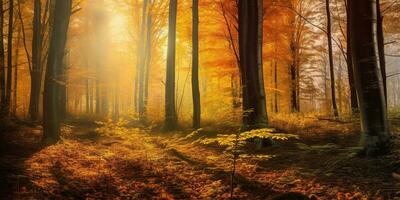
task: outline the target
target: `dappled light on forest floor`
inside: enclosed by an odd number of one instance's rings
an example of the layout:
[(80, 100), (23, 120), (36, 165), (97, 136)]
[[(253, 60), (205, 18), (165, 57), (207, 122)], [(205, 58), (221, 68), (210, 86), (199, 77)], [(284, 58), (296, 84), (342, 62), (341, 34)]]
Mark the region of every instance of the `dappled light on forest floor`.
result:
[[(149, 130), (126, 127), (123, 122), (113, 122), (109, 121), (90, 126), (78, 124), (63, 127), (63, 140), (58, 144), (44, 148), (33, 154), (21, 164), (18, 182), (18, 187), (14, 188), (14, 195), (22, 199), (32, 197), (39, 199), (46, 198), (71, 198), (104, 199), (128, 198), (139, 199), (229, 199), (232, 164), (232, 156), (223, 146), (210, 142), (205, 143), (202, 141), (213, 139), (220, 132), (207, 133), (199, 131), (201, 135), (184, 131), (165, 134)], [(236, 172), (234, 180), (234, 198), (239, 199), (267, 199), (286, 192), (295, 192), (325, 199), (362, 199), (366, 198), (383, 199), (394, 196), (396, 192), (395, 186), (397, 183), (390, 172), (398, 162), (398, 157), (389, 156), (374, 160), (355, 156), (352, 146), (343, 146), (327, 139), (321, 145), (300, 135), (296, 140), (278, 142), (272, 146), (268, 145), (258, 149), (253, 142), (247, 143), (243, 150), (242, 156), (237, 160)], [(31, 134), (36, 129), (27, 129), (19, 132), (20, 136)], [(332, 127), (318, 133), (329, 138), (329, 130), (336, 129)], [(351, 133), (343, 136), (351, 139)]]

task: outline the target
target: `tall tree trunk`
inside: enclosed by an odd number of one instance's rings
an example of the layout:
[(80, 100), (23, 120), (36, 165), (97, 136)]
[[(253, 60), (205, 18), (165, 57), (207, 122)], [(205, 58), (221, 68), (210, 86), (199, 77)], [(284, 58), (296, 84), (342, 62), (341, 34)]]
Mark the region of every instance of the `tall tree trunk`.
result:
[(265, 91), (264, 72), (263, 52), (264, 32), (264, 28), (263, 30), (264, 24), (264, 5), (263, 0), (258, 0), (257, 2), (257, 6), (258, 16), (257, 14), (258, 20), (258, 53), (257, 57), (258, 63), (257, 61), (258, 66), (257, 70), (258, 76), (258, 83), (259, 87), (258, 88), (259, 92), (259, 96), (262, 102), (259, 103), (259, 111), (260, 109), (262, 113), (265, 111), (264, 116), (267, 121), (267, 117), (266, 110), (267, 110), (266, 105), (266, 95)]
[(143, 3), (142, 13), (141, 26), (140, 34), (139, 39), (137, 61), (137, 66), (138, 74), (137, 72), (138, 86), (138, 98), (138, 105), (139, 117), (141, 122), (145, 122), (146, 121), (144, 99), (145, 79), (145, 75), (146, 47), (146, 31), (148, 8), (148, 0), (144, 0)]
[(39, 113), (39, 105), (41, 89), (42, 79), (42, 68), (41, 64), (42, 54), (42, 34), (41, 11), (41, 0), (35, 0), (34, 5), (33, 29), (32, 48), (32, 64), (31, 83), (30, 100), (29, 111), (30, 117), (32, 121), (37, 121)]
[(100, 79), (99, 74), (100, 76), (99, 67), (100, 66), (96, 66), (96, 73), (97, 77), (96, 75), (95, 88), (95, 102), (96, 112), (94, 112), (98, 115), (101, 114), (101, 101), (100, 84)]
[(279, 112), (278, 105), (279, 107), (278, 102), (278, 76), (277, 69), (278, 69), (277, 65), (277, 61), (275, 59), (274, 64), (274, 112), (277, 113)]
[(383, 17), (381, 11), (380, 4), (380, 0), (376, 0), (377, 22), (377, 38), (379, 56), (379, 60), (380, 68), (382, 76), (383, 83), (384, 93), (386, 103), (387, 105), (387, 86), (386, 67), (385, 49), (384, 38), (383, 21)]
[(262, 72), (259, 55), (260, 56), (261, 47), (259, 40), (262, 21), (261, 14), (262, 9), (260, 9), (260, 1), (256, 0), (239, 0), (239, 38), (240, 60), (240, 69), (242, 81), (243, 95), (243, 130), (250, 130), (260, 128), (268, 127), (267, 114), (265, 106), (266, 104), (265, 95), (263, 95), (264, 87), (261, 83), (263, 82), (261, 72)]
[(14, 17), (14, 0), (9, 0), (9, 7), (8, 12), (9, 10), (8, 29), (7, 50), (7, 82), (6, 95), (5, 110), (4, 110), (6, 115), (9, 115), (10, 111), (11, 100), (12, 92), (12, 68), (13, 68), (12, 64), (13, 60), (12, 61), (13, 55), (13, 35), (14, 29), (13, 31)]
[(352, 55), (350, 33), (351, 33), (350, 18), (350, 13), (348, 3), (349, 5), (349, 0), (347, 0), (347, 6), (346, 10), (347, 20), (347, 39), (346, 37), (347, 43), (347, 53), (346, 51), (347, 60), (346, 58), (347, 64), (348, 78), (350, 91), (351, 109), (352, 114), (354, 114), (358, 112), (358, 106), (357, 95), (354, 80), (354, 74), (352, 66), (353, 65), (352, 60)]
[(278, 74), (277, 70), (278, 70), (277, 56), (277, 44), (276, 35), (275, 35), (274, 52), (275, 56), (274, 61), (274, 67), (273, 72), (274, 72), (273, 76), (274, 88), (274, 112), (277, 113), (278, 113), (279, 109), (278, 111)]
[(295, 37), (293, 34), (291, 41), (290, 47), (292, 56), (292, 60), (293, 59), (290, 65), (289, 71), (290, 73), (290, 81), (291, 99), (291, 112), (295, 113), (300, 111), (299, 110), (298, 102), (297, 83), (297, 46), (298, 46), (295, 41)]
[(165, 122), (164, 129), (167, 131), (171, 131), (176, 129), (178, 124), (176, 111), (175, 98), (175, 67), (176, 45), (176, 28), (177, 6), (177, 0), (170, 0), (169, 9), (169, 20), (168, 41), (167, 64), (166, 80), (165, 95)]
[(145, 78), (144, 82), (145, 86), (144, 91), (144, 113), (147, 113), (148, 102), (149, 90), (149, 84), (150, 72), (152, 57), (152, 22), (152, 16), (151, 12), (148, 13), (147, 24), (147, 36), (146, 53), (145, 72)]
[(86, 59), (86, 66), (87, 76), (85, 82), (85, 87), (86, 93), (85, 97), (86, 107), (86, 114), (88, 115), (93, 113), (91, 113), (91, 109), (90, 106), (91, 108), (90, 95), (90, 83), (89, 70), (89, 66), (88, 59)]
[(114, 121), (118, 121), (119, 119), (120, 111), (119, 113), (120, 105), (119, 88), (119, 83), (117, 82), (114, 88), (114, 100), (113, 113), (113, 117)]
[[(2, 39), (0, 41), (0, 115), (3, 115), (5, 110), (6, 96), (6, 88), (5, 69), (5, 57), (4, 40)], [(0, 38), (5, 38), (4, 37), (4, 28), (3, 30), (4, 22), (4, 4), (3, 0), (0, 0), (0, 25)]]
[(362, 135), (361, 144), (367, 155), (372, 155), (376, 154), (387, 153), (390, 148), (390, 133), (388, 125), (387, 112), (382, 77), (379, 67), (379, 56), (377, 51), (378, 45), (376, 34), (377, 20), (377, 11), (376, 0), (367, 1), (363, 0), (351, 0), (349, 3), (349, 9), (351, 16), (351, 35), (350, 33), (353, 62), (353, 67), (358, 98), (359, 102), (362, 130)]
[(326, 0), (326, 4), (327, 24), (327, 35), (328, 41), (329, 61), (330, 70), (331, 86), (331, 93), (332, 103), (334, 115), (335, 118), (339, 117), (339, 115), (336, 100), (335, 80), (335, 75), (333, 59), (333, 54), (332, 39), (332, 35), (331, 18), (330, 5), (329, 0)]
[(17, 99), (18, 87), (18, 69), (19, 63), (18, 65), (19, 57), (19, 50), (21, 34), (21, 27), (18, 27), (16, 42), (15, 46), (14, 65), (14, 72), (13, 97), (13, 103), (12, 112), (15, 117), (17, 116), (17, 111), (18, 103)]
[(59, 89), (57, 81), (58, 74), (57, 73), (59, 68), (62, 67), (65, 48), (67, 40), (67, 36), (71, 12), (72, 0), (55, 0), (54, 21), (51, 36), (49, 49), (49, 53), (46, 70), (45, 82), (44, 99), (43, 103), (44, 115), (43, 140), (44, 144), (51, 144), (55, 143), (59, 140), (60, 136), (60, 125), (59, 106), (58, 99)]
[(192, 11), (193, 28), (192, 37), (192, 72), (192, 87), (193, 109), (193, 128), (197, 129), (200, 128), (201, 124), (201, 105), (200, 100), (199, 77), (199, 15), (198, 0), (193, 0)]

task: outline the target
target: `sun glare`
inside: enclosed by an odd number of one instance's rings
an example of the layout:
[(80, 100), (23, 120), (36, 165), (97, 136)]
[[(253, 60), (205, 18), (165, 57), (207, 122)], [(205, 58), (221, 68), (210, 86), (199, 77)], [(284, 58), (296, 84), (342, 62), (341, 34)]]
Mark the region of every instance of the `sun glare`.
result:
[(126, 35), (128, 31), (128, 27), (130, 27), (127, 21), (126, 16), (120, 13), (113, 13), (113, 14), (110, 21), (110, 28), (113, 42), (125, 42), (128, 38)]

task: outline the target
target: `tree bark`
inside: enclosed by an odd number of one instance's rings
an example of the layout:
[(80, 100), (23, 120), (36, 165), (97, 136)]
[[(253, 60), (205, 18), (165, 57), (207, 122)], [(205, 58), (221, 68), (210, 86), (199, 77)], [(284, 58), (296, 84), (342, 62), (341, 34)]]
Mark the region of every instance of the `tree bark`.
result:
[(145, 72), (145, 78), (144, 82), (145, 86), (144, 91), (144, 113), (147, 113), (148, 102), (149, 90), (149, 84), (150, 72), (152, 57), (152, 42), (153, 40), (152, 35), (152, 31), (153, 21), (151, 12), (148, 13), (147, 22), (147, 36), (146, 53)]
[(192, 87), (193, 109), (193, 128), (197, 129), (200, 128), (201, 124), (201, 105), (200, 100), (199, 77), (199, 19), (198, 0), (193, 0), (192, 11), (193, 28), (192, 39), (192, 74)]
[(379, 67), (379, 55), (377, 51), (378, 47), (377, 36), (377, 11), (376, 0), (367, 1), (363, 0), (351, 0), (349, 3), (349, 9), (351, 16), (350, 24), (351, 26), (351, 45), (353, 61), (353, 68), (355, 77), (355, 81), (360, 109), (362, 132), (361, 144), (364, 150), (367, 155), (373, 155), (387, 153), (390, 149), (390, 138), (391, 136), (388, 125), (387, 112), (382, 77)]
[[(0, 40), (0, 115), (4, 115), (6, 99), (6, 88), (5, 69), (5, 57), (4, 40)], [(0, 27), (2, 27), (4, 26), (4, 5), (3, 0), (0, 0), (0, 9)], [(0, 38), (4, 38), (4, 33), (3, 28), (1, 28), (0, 31)]]
[(19, 55), (19, 51), (21, 32), (21, 27), (18, 27), (15, 49), (14, 62), (14, 73), (13, 96), (13, 100), (12, 115), (13, 113), (14, 117), (17, 117), (17, 111), (18, 103), (17, 99), (18, 89), (18, 67)]
[(41, 88), (42, 80), (42, 68), (41, 64), (42, 54), (42, 34), (41, 11), (41, 0), (35, 0), (34, 5), (33, 27), (32, 50), (32, 62), (31, 85), (30, 98), (29, 111), (30, 117), (32, 121), (37, 121), (39, 116), (39, 104)]
[(138, 92), (138, 107), (139, 117), (141, 122), (145, 122), (146, 121), (145, 110), (144, 95), (145, 83), (145, 77), (146, 45), (146, 25), (148, 10), (148, 0), (144, 0), (143, 3), (142, 13), (141, 28), (140, 32), (138, 49), (137, 62), (137, 66), (138, 74), (137, 72), (138, 86), (138, 90), (135, 92)]
[(335, 118), (339, 117), (339, 115), (336, 100), (335, 80), (335, 75), (333, 59), (333, 55), (332, 38), (331, 16), (330, 11), (330, 5), (329, 0), (326, 0), (326, 4), (327, 24), (327, 35), (328, 41), (329, 61), (330, 68), (331, 88), (331, 94), (333, 110), (334, 114), (333, 112)]
[(6, 91), (6, 95), (5, 110), (5, 115), (9, 115), (10, 114), (10, 110), (12, 91), (12, 68), (13, 68), (12, 64), (13, 60), (12, 61), (13, 55), (13, 35), (14, 29), (13, 31), (14, 8), (14, 0), (9, 0), (9, 5), (8, 12), (9, 10), (8, 29), (7, 50), (7, 81), (6, 86), (7, 84)]
[(260, 9), (260, 1), (256, 0), (239, 0), (239, 29), (240, 69), (242, 81), (243, 95), (243, 131), (267, 127), (268, 126), (265, 95), (263, 95), (264, 87), (261, 83), (263, 82), (262, 70), (262, 66), (260, 63), (261, 58), (259, 58), (261, 49), (259, 40), (261, 36), (260, 33), (262, 21), (261, 14), (262, 9)]
[(348, 78), (350, 91), (351, 109), (352, 114), (354, 114), (358, 113), (358, 103), (356, 90), (354, 80), (354, 73), (352, 65), (353, 65), (352, 60), (352, 55), (350, 33), (351, 33), (350, 18), (350, 13), (348, 3), (349, 5), (349, 0), (347, 2), (346, 14), (347, 16), (347, 39), (346, 37), (347, 43), (347, 50), (346, 54), (347, 58), (346, 60), (347, 62)]
[(45, 85), (43, 106), (44, 112), (43, 143), (46, 144), (53, 144), (57, 142), (60, 138), (60, 125), (59, 106), (58, 99), (59, 89), (57, 81), (58, 75), (57, 73), (59, 68), (62, 67), (65, 48), (66, 43), (71, 11), (72, 0), (55, 0), (54, 21), (52, 29), (49, 50), (49, 54), (47, 62), (45, 81)]
[(387, 86), (386, 67), (385, 49), (384, 38), (383, 21), (383, 17), (381, 11), (380, 4), (380, 0), (376, 0), (377, 20), (377, 40), (378, 44), (379, 60), (380, 68), (382, 76), (383, 83), (384, 93), (386, 103), (387, 105)]
[(177, 6), (177, 0), (170, 0), (169, 9), (168, 43), (167, 62), (166, 80), (165, 95), (165, 122), (164, 127), (165, 131), (171, 131), (176, 129), (178, 124), (177, 119), (175, 100), (175, 67), (176, 45), (176, 28)]
[(294, 36), (292, 36), (290, 48), (291, 48), (292, 59), (293, 59), (290, 65), (290, 70), (289, 68), (290, 76), (290, 80), (291, 88), (290, 86), (291, 94), (291, 112), (295, 113), (299, 112), (298, 100), (297, 85), (297, 73), (298, 67), (296, 63), (297, 63), (297, 46), (298, 46), (295, 41)]

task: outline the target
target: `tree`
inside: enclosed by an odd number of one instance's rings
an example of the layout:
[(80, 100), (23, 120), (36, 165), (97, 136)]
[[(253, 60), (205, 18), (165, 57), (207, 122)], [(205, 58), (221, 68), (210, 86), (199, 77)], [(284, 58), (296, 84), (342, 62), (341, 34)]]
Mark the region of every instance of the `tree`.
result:
[[(2, 114), (3, 115), (5, 110), (6, 94), (6, 88), (5, 69), (5, 58), (4, 39), (0, 40), (0, 114)], [(4, 6), (3, 0), (0, 0), (0, 25), (1, 29), (0, 30), (0, 38), (4, 38), (3, 25), (4, 27), (4, 11), (3, 4)]]
[(347, 25), (346, 40), (347, 44), (346, 57), (347, 66), (348, 74), (348, 78), (350, 91), (351, 109), (352, 114), (354, 114), (359, 111), (358, 110), (358, 104), (356, 90), (354, 80), (354, 74), (353, 70), (352, 65), (351, 43), (350, 36), (351, 32), (350, 21), (350, 13), (348, 3), (349, 5), (349, 0), (346, 1), (346, 9)]
[(44, 95), (43, 108), (44, 116), (43, 139), (44, 144), (52, 144), (57, 142), (60, 137), (60, 125), (59, 106), (58, 99), (59, 91), (58, 74), (59, 68), (61, 68), (63, 64), (63, 60), (67, 38), (72, 4), (72, 0), (55, 0), (54, 14), (53, 25), (51, 32), (51, 36), (46, 70)]
[(38, 120), (39, 108), (39, 102), (41, 89), (42, 79), (42, 67), (41, 63), (42, 53), (42, 34), (41, 11), (41, 0), (35, 0), (34, 3), (33, 29), (32, 44), (32, 63), (31, 82), (30, 101), (29, 108), (29, 112), (31, 120), (34, 121)]
[(169, 9), (169, 14), (168, 37), (168, 45), (167, 60), (167, 64), (165, 88), (165, 120), (164, 129), (167, 131), (175, 130), (177, 127), (177, 118), (175, 102), (175, 67), (176, 45), (176, 27), (177, 5), (177, 0), (170, 0)]
[(292, 61), (291, 61), (289, 70), (290, 74), (291, 85), (290, 89), (291, 95), (291, 112), (300, 112), (300, 72), (302, 41), (306, 26), (305, 20), (303, 18), (306, 13), (304, 8), (305, 0), (299, 0), (297, 1), (292, 1), (290, 9), (297, 13), (295, 14), (291, 23), (293, 27), (293, 30), (291, 35), (290, 48), (291, 57)]
[[(144, 89), (144, 104), (144, 113), (147, 113), (148, 101), (149, 90), (149, 86), (150, 70), (152, 58), (152, 52), (153, 36), (152, 31), (153, 33), (153, 16), (152, 11), (149, 11), (147, 17), (147, 31), (145, 53), (146, 53), (145, 59), (146, 57), (145, 64), (145, 70)], [(155, 6), (154, 5), (154, 2), (150, 1), (151, 7)]]
[(335, 75), (333, 59), (333, 54), (332, 39), (332, 35), (331, 18), (330, 5), (329, 0), (326, 0), (326, 4), (327, 24), (327, 35), (328, 41), (329, 61), (330, 70), (331, 86), (331, 91), (332, 103), (334, 115), (335, 119), (336, 118), (339, 116), (338, 111), (336, 100), (335, 81)]
[(378, 0), (376, 1), (377, 21), (377, 39), (379, 56), (380, 71), (381, 69), (383, 83), (384, 93), (386, 104), (387, 102), (387, 85), (386, 68), (385, 49), (384, 39), (383, 20), (383, 16), (381, 11), (380, 0)]
[(192, 16), (193, 14), (192, 21), (193, 19), (192, 42), (193, 49), (192, 56), (192, 86), (193, 108), (193, 128), (197, 129), (200, 128), (201, 122), (200, 92), (199, 85), (199, 29), (198, 24), (199, 26), (199, 21), (198, 0), (193, 0), (192, 11)]
[(361, 144), (366, 155), (372, 155), (386, 153), (390, 150), (390, 139), (391, 135), (388, 126), (387, 113), (383, 83), (379, 67), (379, 53), (375, 50), (378, 48), (377, 37), (377, 11), (376, 0), (367, 1), (361, 0), (353, 0), (349, 2), (351, 34), (350, 35), (354, 74), (357, 93), (359, 102), (362, 130), (362, 135)]
[(145, 102), (144, 98), (145, 80), (145, 73), (146, 51), (143, 49), (146, 49), (146, 23), (148, 11), (148, 0), (144, 0), (143, 3), (142, 15), (141, 24), (137, 54), (137, 77), (136, 77), (138, 86), (135, 86), (138, 99), (137, 102), (140, 121), (144, 122), (145, 120)]
[(262, 20), (260, 12), (262, 12), (262, 6), (261, 1), (255, 0), (239, 0), (238, 8), (239, 10), (239, 43), (240, 65), (240, 69), (242, 82), (243, 98), (243, 130), (249, 130), (267, 127), (268, 125), (263, 80), (262, 65), (259, 58), (261, 49), (260, 43), (259, 41), (261, 36), (260, 31), (262, 28)]
[(14, 62), (14, 78), (13, 83), (14, 81), (13, 90), (13, 100), (12, 115), (13, 113), (14, 117), (17, 117), (17, 110), (18, 104), (17, 106), (18, 100), (17, 102), (18, 77), (18, 69), (19, 63), (18, 65), (19, 57), (19, 49), (21, 38), (21, 27), (18, 27), (17, 31), (17, 35), (15, 47)]
[(8, 1), (9, 5), (8, 12), (9, 10), (8, 27), (7, 48), (7, 81), (6, 86), (7, 84), (6, 91), (6, 99), (5, 103), (4, 112), (5, 115), (9, 115), (10, 111), (11, 100), (12, 92), (12, 71), (13, 65), (12, 61), (13, 55), (13, 35), (14, 29), (13, 31), (14, 19), (14, 0), (10, 0)]

